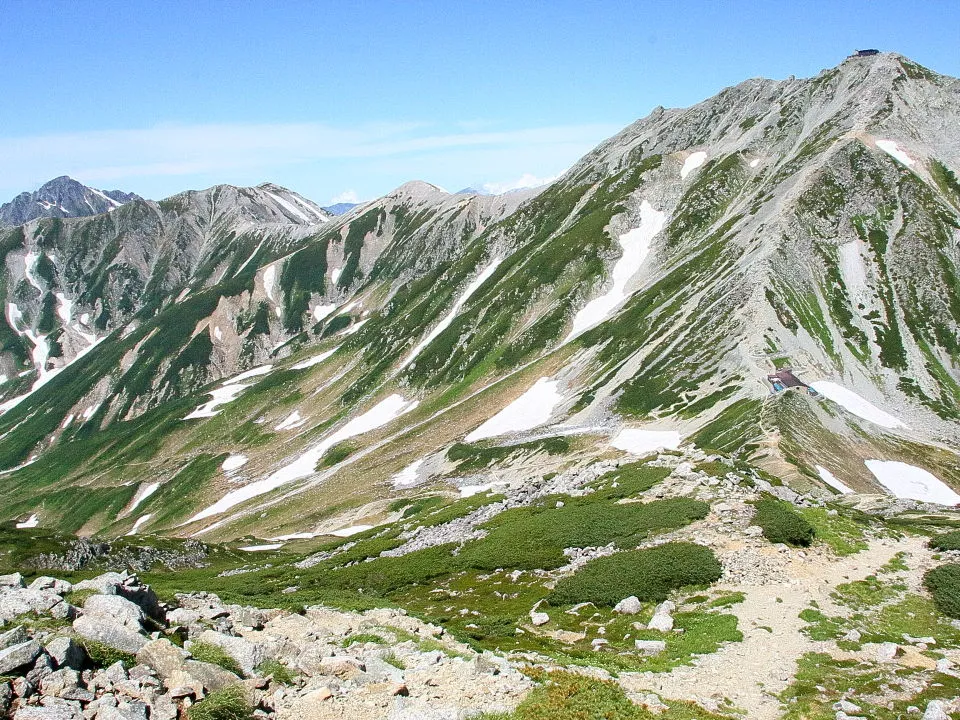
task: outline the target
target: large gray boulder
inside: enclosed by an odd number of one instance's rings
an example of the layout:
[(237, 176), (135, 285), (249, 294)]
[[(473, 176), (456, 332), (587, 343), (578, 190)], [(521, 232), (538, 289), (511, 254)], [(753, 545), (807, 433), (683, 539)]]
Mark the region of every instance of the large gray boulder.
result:
[(170, 688), (191, 687), (197, 696), (201, 696), (206, 692), (213, 692), (241, 682), (239, 677), (215, 664), (192, 660), (187, 660), (182, 670), (177, 671), (165, 681), (165, 685)]
[(623, 599), (616, 604), (614, 608), (614, 612), (627, 615), (634, 615), (640, 612), (642, 605), (636, 596), (630, 596)]
[(6, 675), (17, 669), (33, 663), (42, 652), (41, 646), (34, 640), (27, 641), (13, 645), (0, 651), (0, 675)]
[(17, 572), (12, 574), (0, 575), (0, 588), (22, 588), (25, 586), (23, 577), (21, 573)]
[(100, 618), (88, 616), (82, 616), (73, 622), (73, 627), (76, 633), (84, 638), (98, 642), (120, 651), (135, 654), (148, 642), (147, 638), (119, 624)]
[(142, 622), (145, 618), (144, 612), (138, 605), (119, 595), (91, 595), (84, 604), (83, 609), (86, 615), (104, 619), (111, 619), (134, 632), (140, 632), (142, 628)]
[(69, 581), (62, 580), (49, 576), (39, 576), (32, 581), (28, 587), (34, 590), (50, 590), (62, 596), (72, 590), (72, 585)]
[(176, 673), (184, 669), (189, 654), (166, 639), (161, 638), (149, 642), (141, 648), (137, 655), (137, 662), (152, 668), (163, 681), (170, 678)]
[(51, 706), (25, 706), (17, 710), (13, 717), (16, 720), (85, 720), (80, 708), (64, 702)]
[(82, 668), (86, 655), (86, 651), (71, 638), (65, 637), (58, 637), (48, 642), (45, 646), (45, 650), (58, 668), (69, 667), (78, 670)]
[(25, 642), (30, 639), (26, 629), (22, 626), (17, 626), (0, 634), (0, 650)]
[(25, 589), (26, 588), (11, 588), (0, 590), (0, 620), (9, 621), (22, 615), (34, 613), (39, 614), (45, 613), (62, 600), (60, 596), (50, 591)]
[(232, 636), (208, 630), (201, 633), (195, 640), (211, 644), (220, 648), (237, 662), (246, 675), (252, 675), (256, 667), (262, 663), (266, 656), (263, 645), (252, 642), (242, 637)]

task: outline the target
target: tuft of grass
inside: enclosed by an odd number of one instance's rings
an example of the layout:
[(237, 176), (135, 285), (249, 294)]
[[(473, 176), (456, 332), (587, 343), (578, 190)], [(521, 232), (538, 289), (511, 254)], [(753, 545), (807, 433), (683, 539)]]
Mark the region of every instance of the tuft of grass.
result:
[(385, 662), (400, 670), (406, 670), (406, 665), (400, 658), (396, 656), (394, 652), (390, 651), (382, 656), (381, 659)]
[(763, 529), (763, 535), (771, 542), (805, 547), (810, 545), (814, 537), (815, 533), (813, 526), (788, 503), (771, 497), (764, 497), (755, 503), (755, 514), (752, 522)]
[(855, 554), (866, 549), (869, 545), (865, 539), (865, 526), (842, 513), (835, 516), (830, 516), (825, 508), (799, 508), (798, 512), (813, 529), (815, 537), (830, 547), (836, 555), (845, 556)]
[(291, 685), (295, 679), (294, 673), (285, 665), (274, 659), (268, 659), (261, 663), (256, 669), (257, 675), (264, 677), (268, 676), (272, 676), (274, 682), (283, 685)]
[(105, 668), (111, 666), (117, 662), (121, 662), (125, 668), (129, 669), (136, 664), (135, 656), (129, 653), (112, 648), (102, 643), (93, 640), (83, 639), (80, 642), (92, 664), (97, 667)]
[(936, 535), (929, 539), (928, 545), (930, 548), (942, 551), (955, 551), (960, 550), (960, 529)]
[(383, 645), (388, 644), (385, 638), (379, 635), (372, 633), (357, 633), (349, 635), (340, 643), (344, 647), (348, 647), (354, 644), (370, 643)]
[(189, 651), (195, 660), (215, 664), (226, 670), (235, 674), (239, 677), (244, 677), (244, 672), (235, 659), (218, 646), (208, 643), (200, 641), (196, 641), (190, 644)]
[(960, 618), (960, 564), (952, 563), (939, 566), (928, 571), (924, 576), (923, 585), (931, 594), (936, 607), (945, 614), (954, 618)]
[(208, 696), (187, 710), (187, 717), (191, 720), (250, 720), (254, 717), (252, 709), (241, 686), (230, 686), (221, 690), (210, 693)]
[(553, 606), (589, 602), (604, 605), (614, 605), (625, 597), (636, 596), (642, 601), (660, 601), (666, 599), (670, 591), (681, 587), (707, 585), (719, 579), (722, 569), (712, 550), (704, 546), (682, 542), (673, 542), (641, 550), (617, 553), (590, 561), (574, 575), (560, 580), (548, 599)]

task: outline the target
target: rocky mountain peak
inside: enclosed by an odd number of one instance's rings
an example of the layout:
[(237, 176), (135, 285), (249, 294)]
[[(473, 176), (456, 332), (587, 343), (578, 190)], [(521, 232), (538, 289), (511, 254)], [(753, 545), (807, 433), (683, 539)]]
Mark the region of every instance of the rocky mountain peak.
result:
[(15, 226), (38, 218), (49, 217), (83, 217), (108, 212), (140, 197), (134, 194), (118, 190), (101, 190), (87, 186), (64, 174), (47, 182), (34, 192), (22, 192), (11, 201), (0, 206), (0, 225)]

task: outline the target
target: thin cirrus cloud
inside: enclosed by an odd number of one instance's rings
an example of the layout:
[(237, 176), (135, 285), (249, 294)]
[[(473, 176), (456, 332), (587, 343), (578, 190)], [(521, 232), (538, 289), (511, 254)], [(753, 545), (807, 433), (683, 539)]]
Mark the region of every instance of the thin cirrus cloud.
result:
[[(244, 173), (272, 177), (279, 169), (326, 161), (367, 163), (372, 160), (441, 167), (447, 157), (452, 163), (471, 154), (525, 153), (548, 157), (552, 148), (588, 147), (612, 132), (611, 126), (596, 124), (572, 125), (495, 131), (487, 130), (446, 132), (423, 123), (376, 123), (346, 129), (318, 123), (280, 123), (276, 124), (228, 124), (160, 125), (148, 128), (93, 131), (0, 138), (0, 174), (7, 189), (24, 190), (56, 175), (69, 174), (90, 183), (125, 182), (135, 179), (147, 180), (168, 177), (230, 176)], [(506, 168), (503, 175), (514, 172), (513, 168)]]

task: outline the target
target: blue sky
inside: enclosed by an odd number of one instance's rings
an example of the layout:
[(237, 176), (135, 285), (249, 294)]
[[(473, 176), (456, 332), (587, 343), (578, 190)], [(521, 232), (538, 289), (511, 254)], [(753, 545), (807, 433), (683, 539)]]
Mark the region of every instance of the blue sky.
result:
[(152, 198), (223, 182), (237, 184), (280, 183), (324, 204), (337, 199), (375, 197), (410, 179), (423, 179), (453, 190), (469, 185), (502, 188), (556, 175), (599, 142), (657, 106), (688, 106), (748, 77), (810, 76), (841, 61), (853, 48), (870, 47), (898, 51), (939, 72), (960, 76), (960, 3), (949, 0), (906, 3), (887, 0), (812, 2), (715, 1), (689, 2), (538, 2), (299, 2), (295, 1), (169, 2), (5, 0), (0, 28), (0, 67), (4, 68), (4, 102), (0, 111), (0, 201), (62, 173), (98, 187), (128, 189)]

